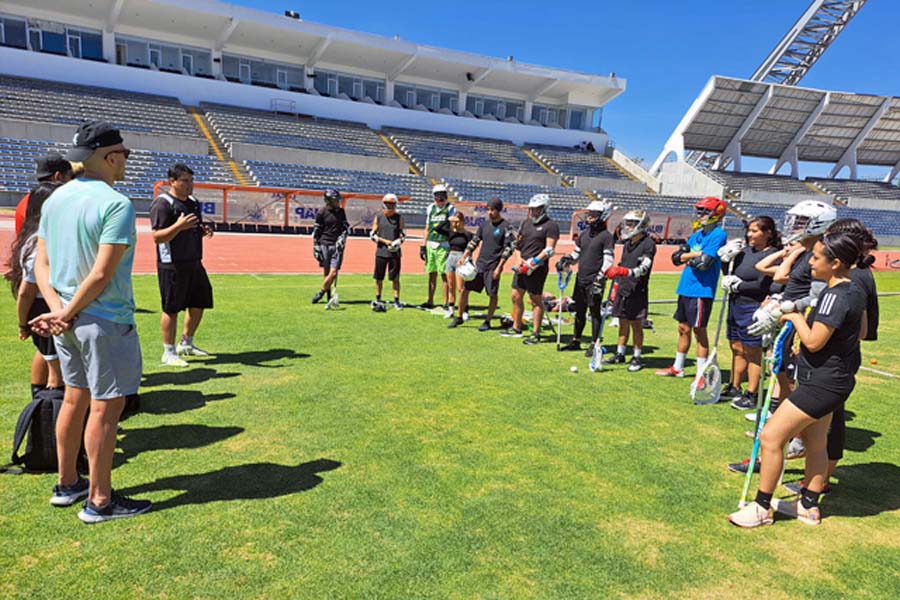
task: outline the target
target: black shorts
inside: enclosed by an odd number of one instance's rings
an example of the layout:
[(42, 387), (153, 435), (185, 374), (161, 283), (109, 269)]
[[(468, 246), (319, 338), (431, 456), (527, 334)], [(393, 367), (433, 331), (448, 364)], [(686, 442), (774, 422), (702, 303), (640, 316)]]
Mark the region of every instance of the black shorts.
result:
[(168, 314), (175, 314), (188, 308), (197, 308), (206, 309), (213, 308), (213, 295), (211, 285), (206, 272), (201, 263), (198, 261), (184, 264), (158, 266), (158, 279), (162, 302), (162, 311)]
[(790, 402), (811, 418), (819, 419), (833, 412), (843, 405), (853, 390), (853, 385), (833, 387), (826, 387), (808, 384), (799, 384), (789, 397)]
[(647, 317), (649, 300), (648, 295), (648, 289), (636, 289), (627, 294), (617, 294), (613, 302), (612, 312), (612, 316), (622, 319), (632, 321), (642, 320)]
[(398, 280), (400, 275), (401, 262), (399, 253), (396, 253), (389, 257), (375, 255), (374, 279), (378, 281), (384, 281), (386, 271), (389, 280), (394, 281)]
[(515, 274), (512, 281), (512, 289), (524, 289), (529, 295), (543, 295), (544, 285), (549, 272), (549, 268), (547, 263), (543, 263), (529, 275), (523, 275)]
[(693, 328), (706, 327), (708, 323), (713, 302), (712, 298), (696, 298), (684, 296), (679, 296), (676, 310), (674, 314), (674, 319), (680, 323), (686, 323)]
[(496, 264), (484, 270), (477, 272), (476, 277), (472, 280), (464, 283), (464, 286), (467, 291), (478, 293), (484, 292), (488, 297), (496, 297), (499, 291), (499, 278), (494, 280), (493, 272), (496, 268)]
[[(53, 337), (44, 337), (32, 332), (31, 337), (33, 343), (38, 352), (43, 356), (45, 360), (58, 360), (58, 357)], [(49, 307), (43, 298), (35, 298), (29, 311), (28, 316), (29, 321), (40, 315), (50, 311)]]

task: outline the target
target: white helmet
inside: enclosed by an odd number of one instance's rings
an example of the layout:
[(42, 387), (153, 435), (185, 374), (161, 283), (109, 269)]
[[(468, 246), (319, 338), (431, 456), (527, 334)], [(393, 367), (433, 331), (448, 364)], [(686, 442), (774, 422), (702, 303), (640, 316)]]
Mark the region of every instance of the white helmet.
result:
[(620, 234), (620, 239), (627, 240), (646, 231), (650, 224), (650, 219), (646, 211), (640, 210), (632, 210), (625, 214), (622, 220)]
[(605, 200), (595, 200), (590, 203), (587, 208), (588, 214), (588, 221), (598, 221), (603, 222), (608, 220), (613, 207), (609, 201)]
[(527, 207), (529, 210), (529, 215), (533, 223), (537, 224), (542, 221), (545, 217), (550, 204), (550, 196), (545, 193), (539, 193), (532, 196), (529, 201)]
[(472, 259), (467, 259), (462, 265), (458, 266), (456, 271), (460, 278), (467, 282), (474, 280), (477, 275), (477, 269), (475, 265), (471, 260)]
[[(384, 209), (392, 208), (396, 208), (398, 201), (398, 197), (392, 193), (388, 193), (383, 196), (382, 201)], [(389, 207), (388, 204), (393, 205)]]
[(435, 195), (440, 194), (438, 193), (448, 194), (448, 188), (444, 183), (439, 183), (434, 185), (432, 189), (432, 194)]
[(837, 218), (837, 212), (833, 206), (820, 201), (808, 200), (797, 204), (785, 213), (783, 236), (785, 244), (824, 234), (827, 229)]

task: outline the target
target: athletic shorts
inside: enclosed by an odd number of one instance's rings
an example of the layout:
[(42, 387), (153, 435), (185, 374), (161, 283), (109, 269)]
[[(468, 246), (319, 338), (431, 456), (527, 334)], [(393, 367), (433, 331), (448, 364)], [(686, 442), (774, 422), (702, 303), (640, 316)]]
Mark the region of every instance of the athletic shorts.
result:
[(200, 261), (173, 265), (158, 266), (158, 280), (162, 303), (162, 311), (168, 314), (176, 314), (188, 308), (213, 309), (213, 294), (211, 285), (207, 274)]
[(844, 389), (830, 388), (808, 384), (799, 384), (789, 397), (790, 402), (813, 419), (819, 419), (831, 413), (843, 405), (853, 390), (855, 380), (851, 378), (853, 383), (848, 386), (840, 386)]
[(93, 400), (106, 400), (137, 393), (142, 373), (142, 356), (136, 326), (117, 323), (82, 312), (70, 330), (55, 338), (63, 380), (67, 386), (89, 389)]
[(497, 297), (499, 290), (499, 278), (494, 280), (493, 271), (496, 267), (496, 264), (491, 267), (483, 271), (478, 271), (474, 279), (464, 283), (465, 289), (471, 292), (480, 293), (483, 291), (488, 297)]
[(338, 249), (336, 244), (321, 244), (323, 259), (320, 263), (320, 265), (323, 269), (330, 270), (338, 270), (341, 268), (343, 257), (343, 249)]
[(612, 312), (612, 316), (622, 319), (631, 321), (642, 320), (646, 318), (648, 314), (648, 307), (649, 301), (647, 288), (637, 289), (626, 295), (617, 294), (613, 302)]
[(447, 257), (445, 271), (448, 274), (456, 274), (458, 260), (462, 257), (463, 253), (462, 251), (450, 251)]
[(448, 248), (440, 246), (432, 248), (433, 242), (426, 243), (426, 256), (425, 273), (446, 273), (447, 261), (449, 252)]
[(753, 315), (760, 305), (756, 304), (737, 304), (729, 301), (728, 311), (726, 336), (729, 341), (738, 341), (743, 345), (749, 347), (761, 347), (762, 343), (762, 337), (752, 335), (747, 331), (753, 320)]
[(528, 294), (542, 296), (545, 282), (549, 272), (549, 268), (547, 263), (543, 263), (529, 275), (524, 275), (514, 274), (512, 282), (512, 289), (524, 289)]
[(679, 296), (676, 310), (674, 314), (674, 319), (680, 323), (686, 323), (693, 328), (706, 327), (708, 323), (713, 302), (712, 298), (696, 298), (684, 296)]
[(399, 253), (395, 253), (388, 257), (375, 255), (374, 279), (377, 281), (384, 281), (386, 271), (390, 281), (394, 281), (399, 280), (401, 264), (401, 258)]
[[(34, 346), (46, 361), (58, 360), (58, 357), (53, 337), (44, 337), (32, 332), (31, 337)], [(49, 307), (43, 298), (35, 298), (27, 316), (29, 321), (40, 315), (50, 311)]]

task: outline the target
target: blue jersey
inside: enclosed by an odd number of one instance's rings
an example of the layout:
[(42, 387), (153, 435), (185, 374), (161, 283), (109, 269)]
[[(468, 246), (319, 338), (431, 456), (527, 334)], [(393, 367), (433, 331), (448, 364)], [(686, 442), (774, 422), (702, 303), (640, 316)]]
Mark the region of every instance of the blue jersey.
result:
[(701, 271), (688, 264), (683, 271), (677, 289), (677, 294), (688, 297), (697, 298), (714, 298), (721, 268), (721, 262), (718, 256), (718, 251), (727, 241), (727, 234), (722, 228), (718, 227), (707, 233), (701, 229), (691, 235), (687, 242), (691, 252), (700, 252), (713, 258), (713, 263), (706, 271)]

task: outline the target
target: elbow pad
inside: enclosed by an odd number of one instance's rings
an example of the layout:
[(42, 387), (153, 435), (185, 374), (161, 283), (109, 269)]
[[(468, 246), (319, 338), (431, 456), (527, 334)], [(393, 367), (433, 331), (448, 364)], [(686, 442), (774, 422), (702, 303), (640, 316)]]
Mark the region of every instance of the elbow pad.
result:
[(555, 253), (555, 248), (548, 246), (544, 249), (545, 256), (546, 255), (544, 260), (549, 260)]
[(610, 250), (608, 251), (604, 251), (603, 256), (603, 260), (601, 268), (601, 272), (605, 273), (607, 269), (613, 266), (614, 262), (614, 253)]
[(477, 248), (480, 242), (480, 238), (475, 237), (466, 245), (466, 251), (471, 255)]
[(690, 247), (686, 244), (682, 244), (672, 255), (672, 262), (674, 266), (681, 266), (681, 256), (686, 253), (690, 251)]
[(372, 229), (369, 236), (371, 240), (377, 244), (378, 242), (378, 236), (376, 231)]
[(705, 271), (712, 267), (715, 262), (712, 256), (704, 254), (700, 256), (693, 259), (688, 262), (689, 265), (699, 271)]
[(650, 272), (652, 265), (652, 260), (647, 256), (643, 256), (640, 260), (639, 265), (631, 270), (631, 276), (637, 278), (643, 277), (645, 275)]
[(570, 255), (571, 260), (573, 264), (579, 260), (581, 251), (579, 247), (576, 246)]

